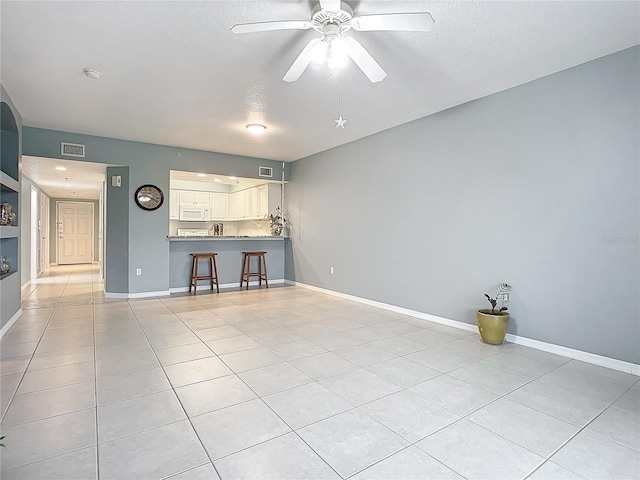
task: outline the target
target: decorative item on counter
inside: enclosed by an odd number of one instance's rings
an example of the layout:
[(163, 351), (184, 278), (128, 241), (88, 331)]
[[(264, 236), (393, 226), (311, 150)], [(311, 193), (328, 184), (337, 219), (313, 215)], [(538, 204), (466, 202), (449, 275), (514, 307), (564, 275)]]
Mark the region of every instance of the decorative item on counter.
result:
[(281, 236), (286, 220), (283, 215), (279, 207), (277, 207), (275, 213), (269, 215), (269, 222), (271, 234), (274, 236)]
[(510, 317), (506, 306), (502, 306), (501, 308), (497, 308), (498, 301), (506, 304), (509, 300), (509, 295), (511, 291), (511, 286), (505, 282), (498, 285), (495, 298), (490, 297), (487, 293), (485, 296), (490, 303), (492, 307), (491, 309), (481, 309), (476, 312), (479, 331), (482, 339), (485, 343), (496, 345), (502, 344), (506, 335)]
[(0, 204), (0, 224), (5, 226), (12, 225), (15, 218), (15, 213), (12, 212), (12, 208), (11, 204), (5, 202), (5, 203)]
[(11, 267), (9, 263), (6, 258), (7, 257), (1, 256), (0, 259), (0, 275), (3, 275), (9, 273)]
[(214, 223), (212, 227), (214, 236), (223, 236), (223, 224), (221, 223)]

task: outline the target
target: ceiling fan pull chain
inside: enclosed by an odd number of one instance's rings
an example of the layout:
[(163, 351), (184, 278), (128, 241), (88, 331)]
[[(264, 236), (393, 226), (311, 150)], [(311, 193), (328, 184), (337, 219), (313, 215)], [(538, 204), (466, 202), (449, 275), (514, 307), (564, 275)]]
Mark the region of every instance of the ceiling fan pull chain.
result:
[(340, 71), (338, 71), (339, 85), (339, 118), (333, 121), (336, 123), (335, 127), (344, 129), (345, 127), (345, 123), (348, 121), (342, 117), (342, 89), (341, 76)]

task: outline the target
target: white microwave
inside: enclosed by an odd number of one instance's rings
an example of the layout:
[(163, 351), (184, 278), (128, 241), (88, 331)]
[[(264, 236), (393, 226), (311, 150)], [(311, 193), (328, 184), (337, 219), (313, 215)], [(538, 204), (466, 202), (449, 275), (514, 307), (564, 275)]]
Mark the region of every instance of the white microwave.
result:
[(193, 206), (180, 206), (179, 215), (179, 221), (208, 221), (210, 217), (209, 216), (209, 209), (201, 207)]

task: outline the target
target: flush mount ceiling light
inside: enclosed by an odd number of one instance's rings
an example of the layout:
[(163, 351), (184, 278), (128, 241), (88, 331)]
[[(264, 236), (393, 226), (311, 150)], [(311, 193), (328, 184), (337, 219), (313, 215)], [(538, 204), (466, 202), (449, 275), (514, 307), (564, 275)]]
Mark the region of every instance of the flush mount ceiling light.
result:
[(203, 173), (198, 173), (197, 176), (200, 177), (206, 177), (207, 175)]
[(233, 176), (229, 176), (228, 179), (233, 181), (237, 180), (237, 177)]
[(221, 182), (221, 179), (217, 178), (216, 179), (215, 177), (214, 182)]
[(98, 71), (93, 69), (87, 68), (86, 67), (83, 71), (86, 77), (90, 78), (91, 79), (98, 79), (101, 77), (101, 73)]
[(55, 170), (61, 171), (65, 171), (68, 169), (65, 167), (61, 166), (57, 166), (56, 165)]
[(267, 128), (265, 125), (259, 124), (247, 124), (246, 127), (249, 133), (253, 134), (254, 135), (260, 135), (264, 134)]

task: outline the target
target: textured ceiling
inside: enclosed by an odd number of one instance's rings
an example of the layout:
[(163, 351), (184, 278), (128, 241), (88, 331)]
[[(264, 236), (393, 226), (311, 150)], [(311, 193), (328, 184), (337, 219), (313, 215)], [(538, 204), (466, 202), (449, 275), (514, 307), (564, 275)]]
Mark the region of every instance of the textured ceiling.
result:
[[(176, 146), (274, 159), (294, 160), (535, 79), (640, 43), (640, 2), (595, 1), (451, 2), (358, 0), (349, 3), (357, 14), (429, 10), (437, 24), (429, 33), (385, 32), (348, 32), (359, 39), (388, 73), (386, 80), (372, 85), (351, 61), (333, 77), (321, 66), (311, 65), (298, 82), (286, 83), (281, 78), (306, 43), (317, 34), (313, 31), (281, 31), (236, 35), (228, 31), (235, 23), (309, 18), (314, 1), (249, 1), (169, 2), (131, 1), (32, 2), (1, 1), (1, 81), (21, 113), (25, 125)], [(344, 130), (333, 127), (338, 113), (339, 76), (343, 86), (343, 115), (348, 121)], [(250, 137), (244, 126), (255, 121), (269, 126), (265, 136)], [(104, 75), (98, 81), (86, 78), (82, 72), (85, 67), (97, 69)]]

